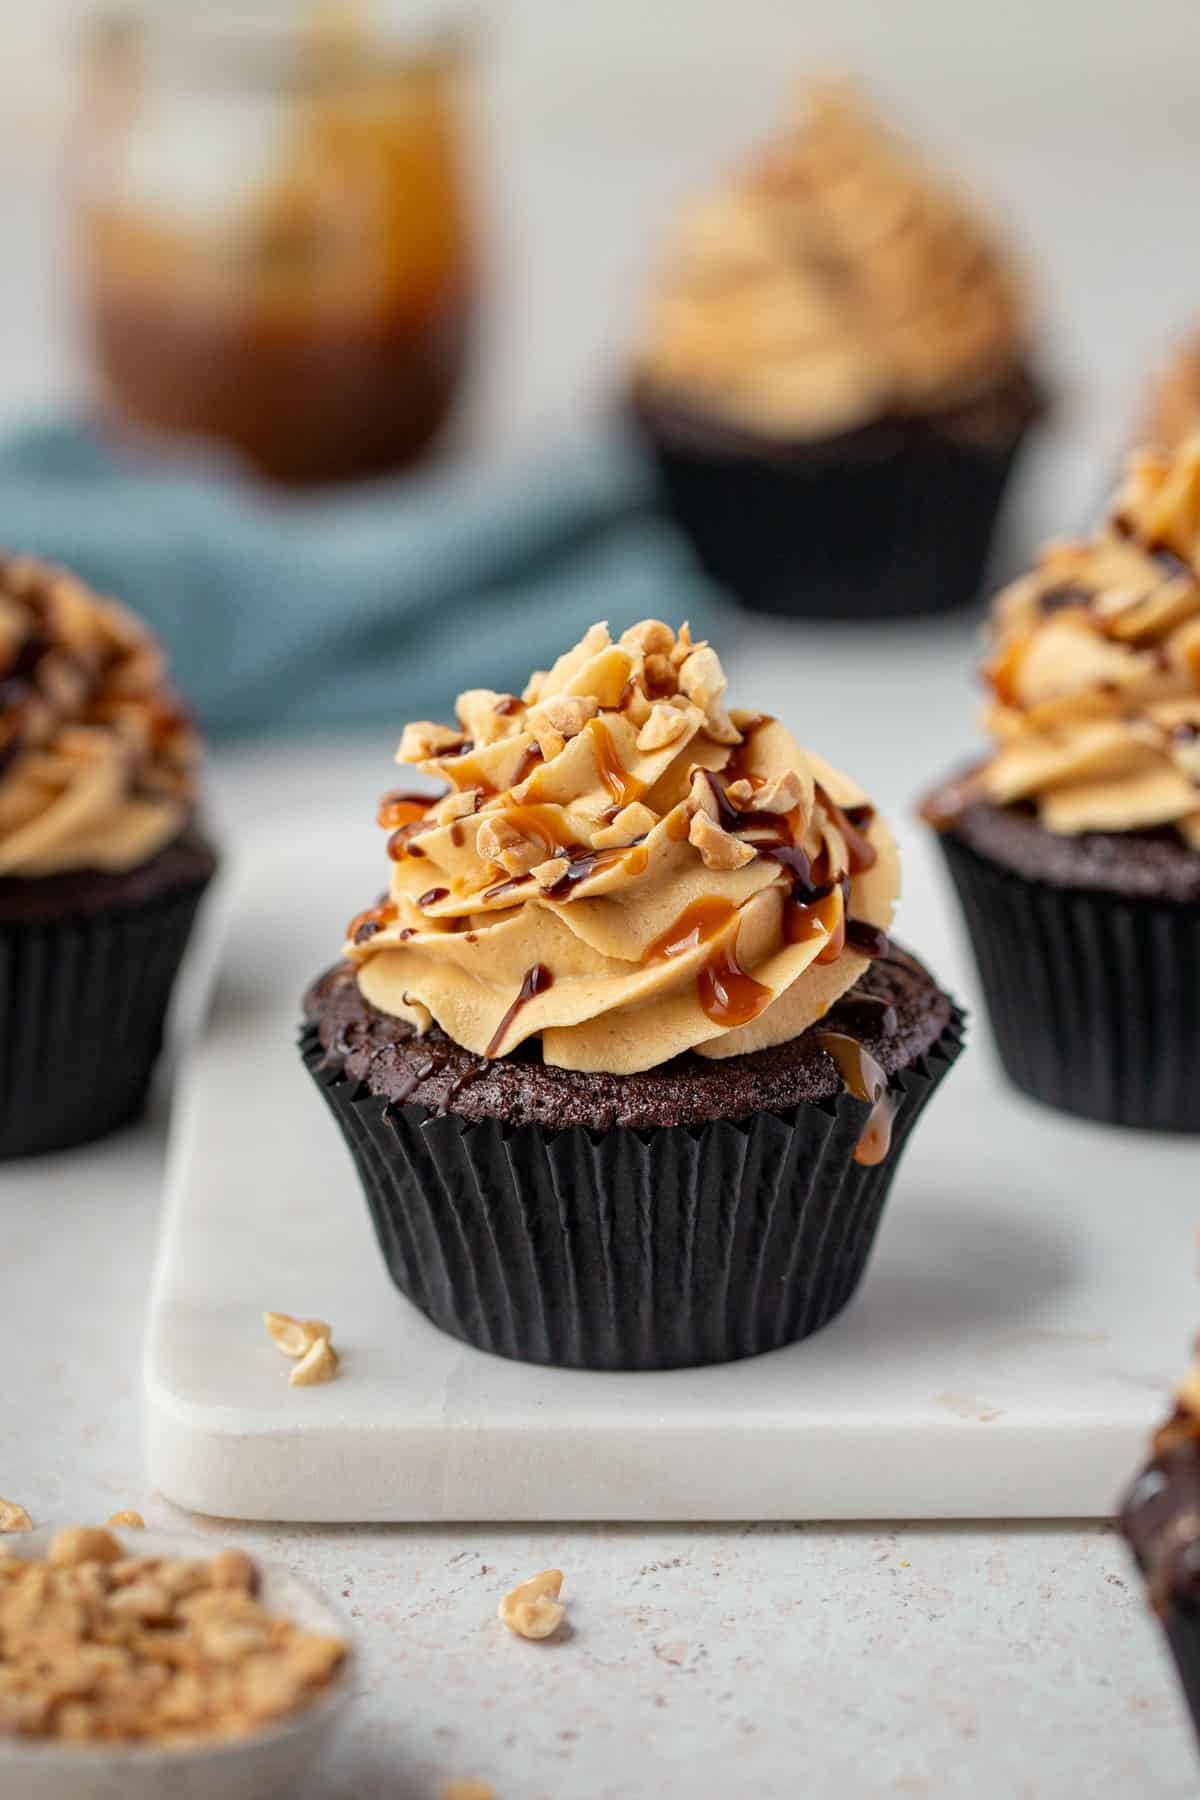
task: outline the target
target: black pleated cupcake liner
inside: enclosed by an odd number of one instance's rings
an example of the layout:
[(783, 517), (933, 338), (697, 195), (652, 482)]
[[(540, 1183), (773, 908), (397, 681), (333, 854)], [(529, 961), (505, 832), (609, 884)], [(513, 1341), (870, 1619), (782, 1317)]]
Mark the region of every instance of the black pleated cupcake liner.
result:
[(958, 1011), (929, 1054), (891, 1080), (897, 1105), (890, 1153), (874, 1168), (853, 1160), (870, 1106), (851, 1097), (692, 1128), (560, 1130), (431, 1114), (420, 1106), (391, 1104), (326, 1066), (315, 1024), (304, 1027), (300, 1052), (340, 1127), (363, 1185), (385, 1263), (394, 1284), (442, 1330), (485, 1351), (527, 1362), (601, 1370), (647, 1370), (721, 1363), (775, 1349), (815, 1332), (845, 1307), (863, 1276), (886, 1200), (912, 1126), (961, 1048), (962, 1016)]
[(1008, 1077), (1019, 1089), (1045, 1104), (1094, 1120), (1139, 1128), (1187, 1132), (1200, 1131), (1200, 907), (1124, 897), (1105, 892), (1060, 888), (1028, 878), (987, 859), (951, 831), (940, 838), (968, 928), (999, 1053)]
[(834, 459), (719, 456), (660, 437), (651, 439), (667, 510), (690, 541), (705, 571), (747, 609), (763, 613), (826, 620), (903, 618), (971, 606), (982, 592), (996, 520), (1024, 433), (1003, 447), (987, 448), (930, 433), (898, 440), (891, 452)]
[(1173, 1607), (1164, 1621), (1164, 1632), (1175, 1663), (1180, 1683), (1198, 1739), (1200, 1739), (1200, 1617)]
[(107, 1134), (132, 1120), (142, 1109), (162, 1043), (170, 997), (207, 881), (182, 886), (155, 900), (48, 923), (0, 923), (0, 1160), (67, 1149)]

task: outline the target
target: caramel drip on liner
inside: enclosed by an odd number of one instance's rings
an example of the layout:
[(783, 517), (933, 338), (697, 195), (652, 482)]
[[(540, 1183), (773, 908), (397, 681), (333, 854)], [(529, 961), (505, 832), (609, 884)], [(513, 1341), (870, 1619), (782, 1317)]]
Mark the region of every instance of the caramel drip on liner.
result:
[(865, 1124), (854, 1153), (854, 1160), (864, 1166), (875, 1166), (883, 1161), (890, 1149), (892, 1128), (897, 1102), (889, 1090), (887, 1077), (876, 1059), (855, 1039), (843, 1033), (829, 1031), (817, 1033), (817, 1041), (834, 1062), (848, 1092), (858, 1099), (871, 1103), (872, 1109)]

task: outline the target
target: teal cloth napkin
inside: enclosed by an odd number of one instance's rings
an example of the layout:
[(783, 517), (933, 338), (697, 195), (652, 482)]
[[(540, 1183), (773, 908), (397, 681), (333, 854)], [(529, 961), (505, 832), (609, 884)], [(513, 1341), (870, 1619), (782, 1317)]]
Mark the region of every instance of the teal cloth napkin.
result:
[(83, 426), (55, 423), (28, 428), (0, 447), (0, 547), (54, 558), (140, 613), (167, 644), (176, 681), (215, 740), (268, 732), (305, 732), (449, 715), (454, 694), (471, 685), (518, 691), (531, 669), (545, 666), (597, 619), (608, 619), (616, 632), (642, 617), (689, 618), (697, 635), (710, 633), (721, 606), (683, 544), (653, 508), (653, 477), (632, 446), (615, 434), (570, 444), (500, 475), (435, 472), (297, 499), (252, 485), (215, 461), (187, 458), (153, 461), (116, 452)]

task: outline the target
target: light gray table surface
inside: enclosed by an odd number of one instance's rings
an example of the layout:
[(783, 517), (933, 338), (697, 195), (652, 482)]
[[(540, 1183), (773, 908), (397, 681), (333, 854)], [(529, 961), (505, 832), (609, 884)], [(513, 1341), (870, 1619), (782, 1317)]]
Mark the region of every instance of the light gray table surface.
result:
[[(650, 1800), (672, 1788), (698, 1796), (970, 1796), (972, 1800), (1173, 1800), (1196, 1792), (1196, 1767), (1180, 1700), (1119, 1542), (1104, 1526), (828, 1527), (242, 1529), (241, 1542), (287, 1561), (345, 1606), (364, 1647), (363, 1690), (318, 1792), (322, 1800), (433, 1800), (445, 1780), (485, 1776), (505, 1800)], [(1018, 510), (1027, 529), (1075, 526), (1124, 432), (1141, 370), (1200, 297), (1200, 254), (1194, 229), (1194, 63), (1179, 72), (1176, 54), (1150, 81), (1081, 59), (1027, 72), (1022, 108), (988, 71), (952, 81), (912, 54), (898, 83), (912, 121), (955, 143), (1022, 223), (1045, 279), (1068, 407)], [(493, 457), (568, 423), (603, 388), (629, 315), (631, 286), (668, 196), (704, 166), (704, 147), (751, 124), (769, 83), (730, 83), (729, 63), (662, 29), (654, 62), (580, 61), (552, 83), (532, 64), (502, 67), (493, 100), (504, 273), (474, 429)], [(189, 1524), (143, 1485), (138, 1426), (141, 1316), (154, 1244), (168, 1098), (165, 1087), (145, 1125), (84, 1154), (0, 1175), (0, 1493), (23, 1501), (39, 1520), (96, 1517), (133, 1505), (157, 1525)], [(56, 290), (50, 159), (24, 129), (0, 134), (0, 199), (7, 259), (0, 295), (0, 423), (75, 391), (76, 372)], [(390, 746), (377, 740), (358, 746), (220, 756), (212, 772), (216, 813), (227, 842), (248, 841), (288, 789), (369, 812)], [(495, 1618), (497, 1598), (515, 1581), (550, 1563), (565, 1568), (573, 1632), (542, 1647), (512, 1640)], [(783, 643), (764, 628), (743, 652), (746, 672), (776, 667)], [(947, 702), (947, 754), (962, 743), (971, 704), (965, 689)], [(739, 77), (754, 65), (749, 41), (739, 47)]]

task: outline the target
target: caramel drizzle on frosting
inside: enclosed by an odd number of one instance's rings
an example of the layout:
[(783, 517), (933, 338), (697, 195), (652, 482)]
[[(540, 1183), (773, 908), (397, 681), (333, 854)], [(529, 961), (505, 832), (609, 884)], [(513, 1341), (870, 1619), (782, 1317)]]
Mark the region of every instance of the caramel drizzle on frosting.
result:
[(1106, 520), (1087, 540), (1050, 545), (1033, 571), (1000, 594), (992, 612), (990, 653), (983, 672), (992, 697), (984, 718), (995, 748), (970, 777), (929, 797), (924, 809), (928, 822), (947, 829), (974, 800), (1033, 804), (1043, 825), (1060, 834), (1174, 828), (1189, 845), (1200, 850), (1200, 433), (1173, 452), (1138, 451)]
[(30, 558), (0, 556), (0, 876), (40, 877), (78, 869), (125, 870), (146, 862), (177, 835), (195, 807), (199, 740), (167, 677), (162, 648), (138, 620), (64, 571)]
[[(616, 640), (598, 625), (548, 671), (534, 675), (520, 699), (480, 689), (459, 696), (457, 728), (425, 722), (407, 727), (398, 754), (443, 785), (425, 801), (405, 791), (388, 797), (380, 811), (394, 868), (387, 908), (373, 907), (353, 920), (346, 949), (366, 998), (424, 1031), (435, 1019), (453, 1040), (486, 1059), (537, 1036), (546, 1062), (623, 1073), (654, 1066), (688, 1049), (718, 1057), (792, 1038), (825, 1013), (884, 945), (898, 882), (891, 836), (851, 782), (805, 751), (772, 718), (726, 710), (724, 672), (711, 646), (647, 620)], [(805, 931), (794, 929), (798, 908), (812, 905)]]
[(804, 94), (794, 117), (752, 163), (686, 214), (650, 306), (639, 359), (640, 376), (656, 391), (768, 436), (808, 438), (851, 428), (873, 417), (934, 410), (968, 401), (1011, 373), (1024, 356), (1030, 330), (1022, 285), (984, 220), (881, 125), (854, 92), (824, 85)]

